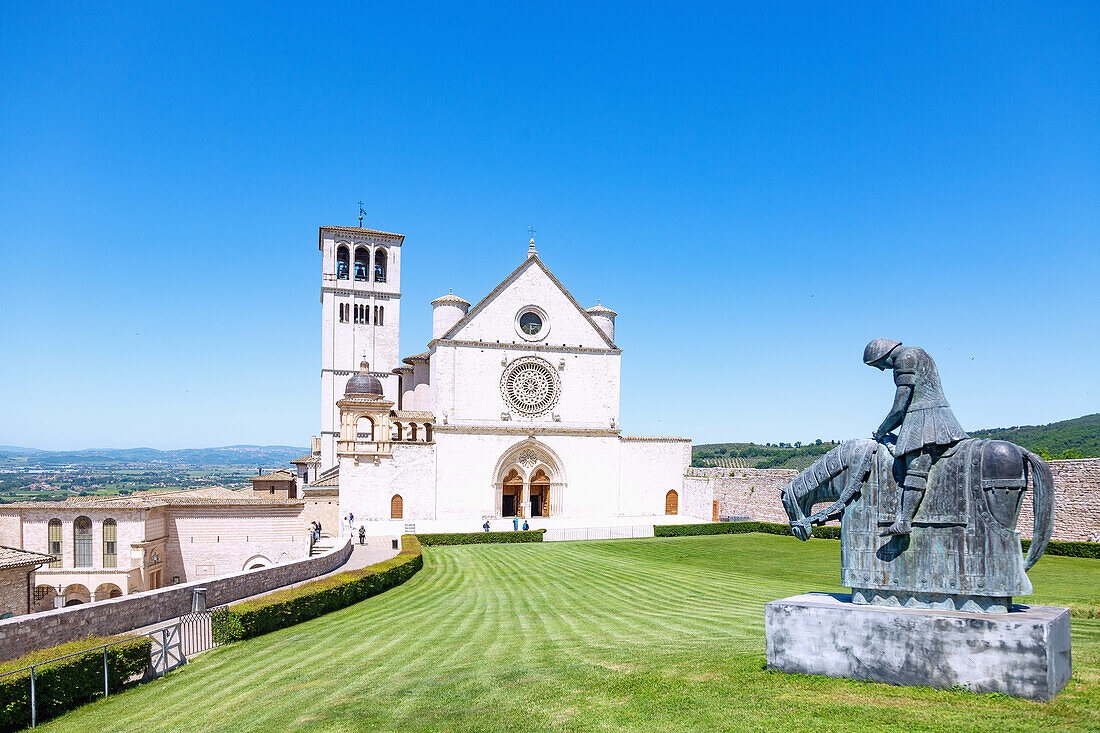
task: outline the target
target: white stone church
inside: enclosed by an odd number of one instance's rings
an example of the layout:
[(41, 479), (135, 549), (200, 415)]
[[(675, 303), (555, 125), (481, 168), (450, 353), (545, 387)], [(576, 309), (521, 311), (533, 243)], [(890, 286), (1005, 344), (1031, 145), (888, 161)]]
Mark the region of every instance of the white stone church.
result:
[(321, 227), (319, 234), (322, 270), (321, 434), (313, 454), (296, 462), (303, 495), (338, 497), (340, 520), (350, 514), (372, 534), (400, 531), (403, 524), (415, 524), (418, 531), (477, 531), (487, 519), (494, 529), (512, 529), (513, 518), (530, 521), (532, 528), (654, 522), (656, 517), (711, 518), (710, 496), (684, 496), (684, 475), (690, 461), (691, 443), (687, 438), (625, 436), (619, 425), (620, 349), (615, 343), (615, 312), (599, 304), (585, 310), (539, 258), (533, 239), (521, 263), (475, 306), (452, 293), (433, 300), (433, 331), (426, 351), (399, 361), (401, 251), (405, 236), (363, 228)]

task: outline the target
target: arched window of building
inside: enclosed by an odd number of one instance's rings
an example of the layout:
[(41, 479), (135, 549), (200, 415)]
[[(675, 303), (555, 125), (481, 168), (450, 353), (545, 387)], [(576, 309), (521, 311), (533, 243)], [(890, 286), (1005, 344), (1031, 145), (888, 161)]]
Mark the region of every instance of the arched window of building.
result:
[(384, 326), (384, 306), (376, 306), (376, 310), (374, 322), (376, 326)]
[(417, 427), (416, 423), (410, 423), (409, 426), (410, 436), (410, 440), (416, 442), (418, 435)]
[(424, 425), (425, 437), (425, 442), (432, 442), (433, 438), (432, 427), (431, 423), (427, 423)]
[(385, 247), (379, 247), (375, 249), (374, 258), (374, 280), (377, 282), (386, 282), (387, 260), (387, 253)]
[(56, 518), (50, 520), (48, 524), (48, 553), (56, 559), (50, 562), (50, 567), (61, 567), (62, 563), (62, 524), (61, 520)]
[(92, 532), (92, 523), (88, 517), (81, 516), (76, 519), (73, 526), (74, 542), (74, 567), (91, 567), (93, 563)]
[(336, 270), (338, 279), (348, 279), (349, 275), (349, 250), (347, 246), (342, 245), (337, 248), (337, 259)]
[(401, 441), (403, 436), (402, 435), (402, 427), (401, 423), (397, 422), (393, 422), (391, 428), (392, 426), (391, 441)]
[(666, 493), (665, 502), (665, 515), (674, 515), (678, 514), (678, 493), (674, 490), (670, 490)]
[(373, 441), (374, 421), (368, 416), (363, 416), (357, 419), (356, 428), (356, 437), (358, 440)]
[(369, 280), (369, 274), (370, 254), (369, 249), (363, 247), (355, 249), (354, 276), (355, 280), (365, 281)]
[(103, 568), (112, 568), (117, 567), (117, 522), (113, 519), (106, 519), (103, 523)]
[(395, 494), (391, 499), (391, 519), (403, 519), (403, 500), (400, 494)]

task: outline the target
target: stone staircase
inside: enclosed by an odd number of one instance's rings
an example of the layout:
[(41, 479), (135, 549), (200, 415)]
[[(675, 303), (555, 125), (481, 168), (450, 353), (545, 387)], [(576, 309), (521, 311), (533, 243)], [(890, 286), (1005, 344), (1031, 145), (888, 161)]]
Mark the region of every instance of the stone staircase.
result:
[(322, 535), (320, 539), (315, 543), (311, 549), (310, 556), (312, 557), (320, 555), (333, 550), (339, 543), (339, 538), (326, 535)]

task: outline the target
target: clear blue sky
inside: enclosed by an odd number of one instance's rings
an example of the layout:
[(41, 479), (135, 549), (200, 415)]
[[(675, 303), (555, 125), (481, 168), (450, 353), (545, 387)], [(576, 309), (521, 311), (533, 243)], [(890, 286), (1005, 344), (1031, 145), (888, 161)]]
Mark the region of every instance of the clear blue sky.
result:
[(886, 413), (893, 393), (889, 376), (861, 365), (862, 346), (876, 335), (894, 337), (932, 352), (960, 422), (971, 428), (1050, 422), (1100, 410), (1097, 282), (1100, 271), (1100, 15), (1097, 3), (850, 3), (842, 7), (625, 4), (612, 9), (588, 2), (532, 8), (525, 2), (458, 8), (420, 3), (401, 12), (378, 4), (231, 7), (234, 3), (128, 5), (4, 3), (0, 17), (0, 443), (49, 448), (304, 443), (319, 427), (319, 225), (354, 225), (357, 200), (365, 201), (368, 226), (404, 233), (402, 354), (420, 352), (430, 336), (430, 300), (450, 289), (474, 302), (520, 262), (532, 223), (544, 261), (586, 307), (599, 299), (619, 312), (616, 341), (622, 348), (622, 426), (632, 434), (687, 435), (697, 442), (807, 440), (868, 435)]

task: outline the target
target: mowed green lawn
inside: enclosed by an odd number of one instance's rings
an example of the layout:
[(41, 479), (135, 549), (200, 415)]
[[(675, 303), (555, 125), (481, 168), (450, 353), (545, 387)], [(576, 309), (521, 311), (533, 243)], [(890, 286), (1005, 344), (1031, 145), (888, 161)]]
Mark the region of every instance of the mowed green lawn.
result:
[[(48, 730), (120, 731), (359, 730), (708, 730), (851, 732), (1100, 730), (1100, 621), (1073, 618), (1074, 679), (1052, 705), (1004, 697), (782, 674), (764, 671), (763, 603), (808, 590), (839, 591), (839, 542), (752, 534), (714, 537), (427, 548), (424, 569), (405, 585), (344, 610), (283, 631), (208, 652), (166, 678), (82, 708), (44, 727)], [(1083, 603), (1100, 595), (1100, 561), (1047, 556), (1031, 573), (1038, 592), (1032, 603)]]

